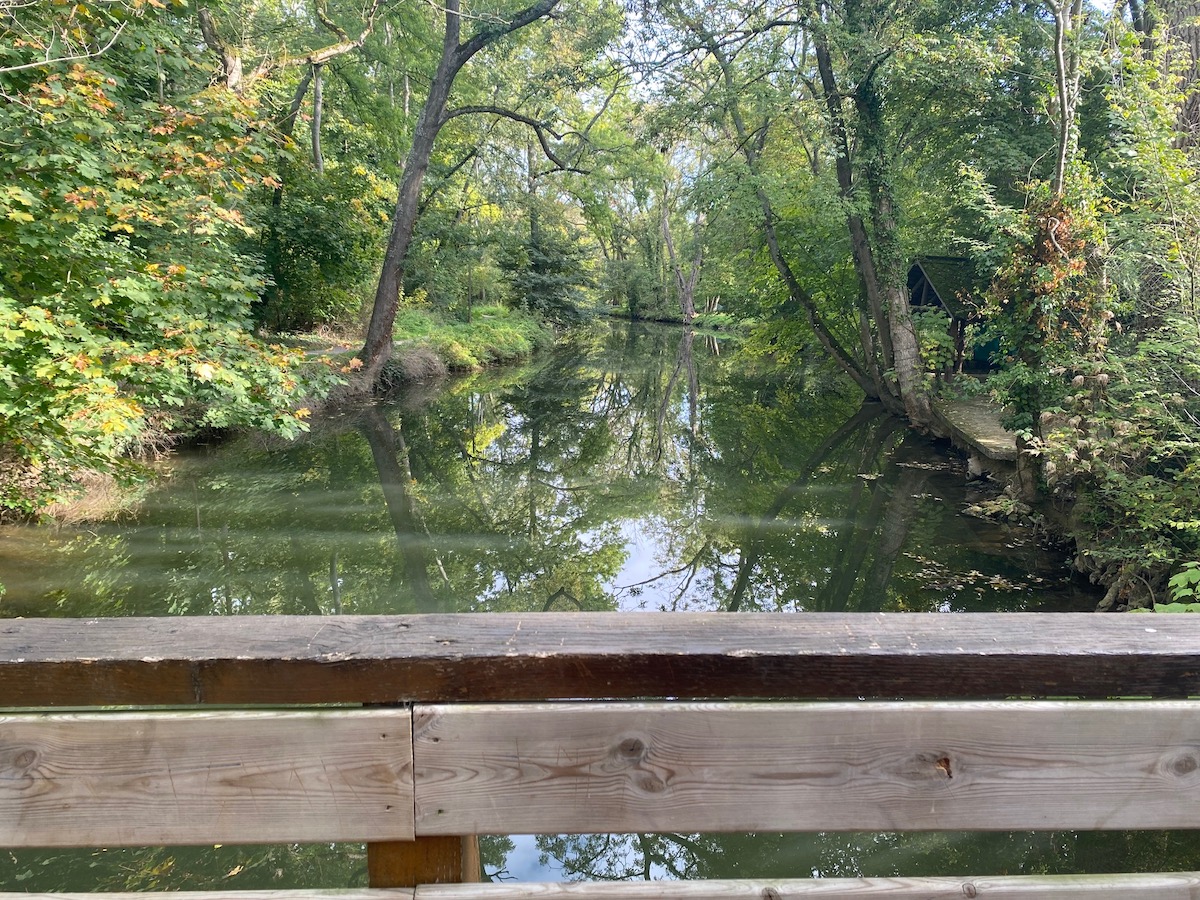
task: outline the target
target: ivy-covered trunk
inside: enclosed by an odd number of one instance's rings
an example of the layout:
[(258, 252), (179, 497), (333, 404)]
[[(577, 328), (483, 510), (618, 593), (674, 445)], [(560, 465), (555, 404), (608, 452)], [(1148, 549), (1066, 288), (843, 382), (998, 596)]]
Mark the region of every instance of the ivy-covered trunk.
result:
[(863, 172), (870, 197), (874, 242), (871, 255), (875, 264), (868, 272), (874, 282), (867, 292), (885, 297), (887, 322), (881, 339), (885, 352), (890, 348), (891, 366), (906, 416), (916, 427), (928, 427), (933, 421), (928, 379), (924, 373), (918, 339), (912, 318), (907, 283), (907, 267), (899, 237), (886, 140), (886, 127), (873, 68), (855, 91), (855, 105), (858, 117), (860, 152), (863, 157)]
[[(839, 189), (846, 206), (846, 223), (866, 314), (861, 330), (868, 368), (877, 386), (878, 396), (894, 409), (899, 407), (914, 426), (927, 429), (933, 422), (932, 407), (921, 363), (920, 349), (910, 312), (905, 267), (896, 221), (886, 149), (886, 130), (877, 83), (878, 60), (850, 59), (847, 65), (861, 73), (851, 95), (856, 116), (852, 134), (843, 105), (846, 97), (833, 64), (829, 28), (822, 22), (814, 30), (814, 46), (827, 120), (836, 151), (835, 165)], [(860, 210), (860, 180), (866, 183), (871, 219), (869, 230)], [(858, 17), (853, 6), (848, 5), (846, 20), (853, 26)]]

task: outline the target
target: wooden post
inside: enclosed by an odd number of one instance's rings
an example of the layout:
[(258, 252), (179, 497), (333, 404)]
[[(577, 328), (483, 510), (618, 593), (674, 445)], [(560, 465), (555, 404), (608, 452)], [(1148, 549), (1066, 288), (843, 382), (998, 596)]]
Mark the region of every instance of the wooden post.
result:
[(370, 888), (393, 888), (414, 887), (424, 884), (477, 883), (481, 880), (481, 868), (477, 836), (433, 836), (420, 838), (411, 842), (380, 842), (367, 844), (368, 882)]

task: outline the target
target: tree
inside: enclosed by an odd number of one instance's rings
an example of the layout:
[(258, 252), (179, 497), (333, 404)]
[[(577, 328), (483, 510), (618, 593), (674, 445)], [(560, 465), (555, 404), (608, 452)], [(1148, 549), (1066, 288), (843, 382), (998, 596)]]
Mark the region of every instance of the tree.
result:
[(126, 453), (196, 428), (252, 425), (289, 435), (301, 431), (306, 412), (297, 401), (324, 391), (323, 378), (302, 366), (302, 355), (256, 341), (249, 333), (249, 307), (262, 288), (262, 270), (242, 242), (252, 230), (243, 211), (245, 194), (270, 191), (275, 179), (267, 164), (270, 140), (253, 107), (229, 92), (208, 90), (191, 80), (197, 59), (185, 24), (170, 10), (65, 6), (52, 8), (46, 34), (69, 28), (81, 48), (109, 48), (86, 59), (42, 64), (47, 48), (26, 46), (40, 62), (0, 73), (0, 144), (11, 149), (0, 157), (0, 239), (6, 247), (0, 299), (0, 506), (33, 510), (75, 481), (78, 469), (118, 470)]
[(376, 383), (392, 351), (392, 329), (400, 301), (405, 264), (420, 208), (420, 193), (438, 135), (449, 119), (462, 111), (447, 112), (447, 108), (456, 77), (465, 65), (480, 52), (509, 35), (549, 15), (559, 4), (561, 0), (540, 0), (516, 12), (508, 19), (482, 25), (467, 41), (461, 41), (462, 19), (459, 0), (447, 0), (441, 55), (413, 133), (413, 141), (407, 157), (364, 345), (359, 354), (363, 364), (363, 380), (368, 389)]
[[(353, 37), (328, 14), (327, 0), (313, 0), (312, 15), (322, 27), (336, 37), (336, 41), (315, 47), (282, 47), (265, 49), (239, 44), (223, 36), (210, 7), (206, 5), (198, 8), (197, 19), (205, 44), (219, 59), (218, 77), (227, 89), (239, 94), (250, 93), (259, 79), (267, 77), (280, 68), (303, 65), (309, 69), (296, 98), (301, 99), (310, 82), (319, 93), (321, 82), (320, 70), (322, 66), (339, 57), (361, 49), (374, 29), (381, 0), (374, 0), (362, 11), (362, 24), (359, 34)], [(251, 21), (268, 10), (285, 19), (295, 14), (289, 10), (277, 10), (256, 3), (241, 9), (237, 4), (229, 11)], [(259, 58), (250, 70), (246, 72), (245, 57), (248, 52)]]
[[(673, 0), (659, 4), (658, 10), (680, 35), (665, 52), (681, 72), (675, 76), (690, 116), (713, 121), (727, 133), (726, 145), (742, 159), (747, 176), (740, 189), (750, 192), (767, 253), (787, 292), (783, 315), (803, 320), (829, 357), (864, 391), (923, 428), (933, 423), (929, 392), (907, 297), (907, 264), (895, 188), (899, 140), (887, 107), (897, 105), (887, 75), (899, 65), (900, 49), (919, 28), (951, 29), (956, 23), (858, 0), (795, 8), (768, 2), (736, 7), (695, 6)], [(803, 148), (814, 186), (833, 172), (859, 289), (850, 310), (836, 304), (798, 268), (788, 245), (789, 222), (777, 205), (780, 149), (789, 137)], [(793, 112), (797, 96), (821, 104), (823, 122)]]

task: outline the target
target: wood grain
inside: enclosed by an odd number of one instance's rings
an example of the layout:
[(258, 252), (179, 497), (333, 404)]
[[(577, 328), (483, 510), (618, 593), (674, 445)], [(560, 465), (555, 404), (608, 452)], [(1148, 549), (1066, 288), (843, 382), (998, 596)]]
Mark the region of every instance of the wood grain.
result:
[(909, 698), (1035, 696), (1106, 698), (1112, 696), (1177, 697), (1200, 694), (1200, 629), (1189, 615), (1109, 616), (1074, 614), (804, 614), (548, 613), (358, 617), (246, 617), (56, 620), (0, 620), (0, 707), (528, 700), (571, 698)]
[(259, 890), (241, 891), (220, 890), (204, 891), (175, 891), (162, 893), (146, 892), (22, 893), (10, 893), (0, 892), (0, 900), (413, 900), (415, 892), (411, 889), (379, 890), (360, 888), (342, 889)]
[(215, 890), (211, 891), (173, 891), (168, 893), (138, 892), (31, 893), (10, 893), (0, 892), (0, 900), (413, 900), (415, 892), (411, 889), (381, 890), (353, 888), (347, 889), (258, 890), (244, 891)]
[(372, 843), (367, 845), (368, 861), (368, 882), (371, 887), (412, 887), (420, 884), (473, 883), (481, 881), (481, 869), (478, 836), (437, 836), (419, 838), (414, 841)]
[(417, 707), (413, 713), (417, 834), (676, 831), (969, 830), (1200, 828), (1200, 703), (1185, 701), (1136, 702), (955, 702), (940, 703), (716, 704), (673, 703), (551, 704)]
[(415, 900), (740, 900), (801, 900), (812, 897), (835, 898), (839, 900), (965, 900), (970, 897), (985, 900), (1038, 900), (1060, 898), (1084, 900), (1192, 900), (1200, 895), (1200, 872), (1141, 875), (1022, 876), (978, 878), (881, 878), (760, 881), (637, 882), (548, 884), (494, 884), (475, 886), (434, 886), (417, 888)]
[(24, 715), (0, 717), (0, 847), (41, 847), (387, 840), (414, 837), (410, 713), (406, 710), (325, 710), (301, 712), (104, 713), (71, 715)]

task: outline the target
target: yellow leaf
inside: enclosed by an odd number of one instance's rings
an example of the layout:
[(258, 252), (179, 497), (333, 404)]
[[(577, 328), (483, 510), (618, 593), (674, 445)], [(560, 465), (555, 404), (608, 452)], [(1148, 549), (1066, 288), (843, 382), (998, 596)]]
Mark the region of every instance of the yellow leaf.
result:
[(193, 372), (198, 379), (206, 382), (212, 380), (216, 373), (216, 369), (212, 364), (205, 362), (195, 363), (191, 368)]
[(135, 230), (133, 226), (124, 222), (118, 222), (110, 226), (110, 230), (115, 231), (119, 231), (131, 234), (135, 233)]
[(34, 216), (26, 212), (18, 210), (10, 210), (7, 215), (8, 219), (20, 222), (34, 222)]
[(225, 877), (228, 878), (238, 875), (245, 867), (242, 865), (237, 865), (227, 873)]

